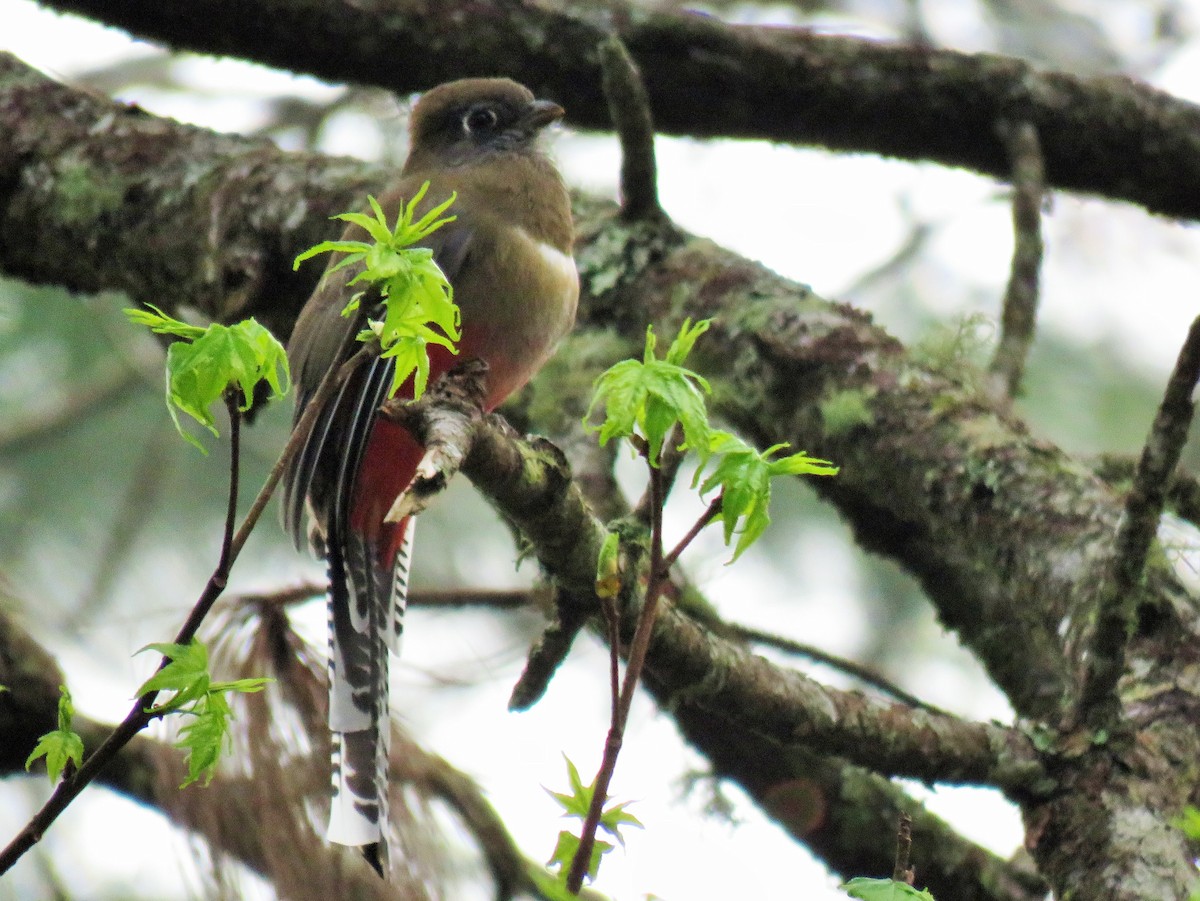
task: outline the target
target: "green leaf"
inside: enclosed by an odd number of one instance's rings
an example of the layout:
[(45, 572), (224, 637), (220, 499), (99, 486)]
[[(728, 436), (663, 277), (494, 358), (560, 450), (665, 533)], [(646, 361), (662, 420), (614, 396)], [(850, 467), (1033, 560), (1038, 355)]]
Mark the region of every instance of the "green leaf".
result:
[(228, 726), (233, 714), (223, 693), (214, 691), (204, 695), (186, 712), (194, 715), (194, 719), (180, 729), (176, 746), (185, 750), (188, 775), (179, 788), (184, 788), (203, 778), (205, 787), (209, 784), (215, 773), (221, 754), (228, 742)]
[(290, 380), (286, 352), (280, 343), (263, 327), (252, 318), (228, 327), (214, 323), (191, 343), (175, 342), (169, 347), (167, 361), (167, 397), (177, 429), (191, 443), (203, 450), (198, 441), (182, 428), (176, 410), (185, 412), (216, 435), (212, 406), (233, 386), (240, 388), (243, 397), (242, 410), (248, 409), (255, 386), (261, 381), (267, 381), (275, 398), (285, 393)]
[(616, 532), (608, 532), (598, 557), (595, 585), (595, 590), (598, 597), (605, 598), (616, 597), (620, 589), (621, 585), (619, 562), (620, 538)]
[(26, 761), (25, 768), (28, 772), (33, 763), (41, 757), (45, 757), (48, 775), (51, 783), (56, 783), (69, 762), (76, 768), (81, 765), (84, 749), (81, 737), (70, 729), (74, 712), (71, 696), (66, 686), (62, 685), (59, 690), (61, 695), (58, 705), (58, 729), (42, 735)]
[(711, 327), (711, 320), (702, 320), (692, 326), (689, 319), (684, 322), (679, 333), (672, 343), (666, 355), (666, 362), (674, 365), (681, 366), (689, 355), (697, 339)]
[[(329, 273), (361, 261), (364, 267), (348, 283), (373, 286), (384, 306), (383, 319), (368, 319), (368, 327), (358, 334), (359, 341), (378, 339), (383, 357), (394, 360), (394, 373), (388, 396), (393, 396), (410, 377), (413, 381), (415, 399), (424, 393), (430, 372), (428, 353), (431, 343), (457, 353), (456, 343), (461, 338), (459, 309), (453, 300), (453, 289), (427, 247), (413, 246), (457, 217), (442, 215), (458, 197), (455, 193), (414, 222), (415, 210), (431, 186), (427, 180), (407, 204), (402, 204), (394, 228), (388, 226), (385, 212), (373, 196), (367, 197), (374, 216), (358, 213), (344, 213), (334, 217), (362, 227), (372, 239), (371, 243), (355, 241), (324, 242), (297, 256), (294, 266), (319, 253), (336, 252), (348, 254), (330, 268)], [(362, 291), (349, 300), (342, 315), (358, 312)]]
[(920, 899), (920, 901), (934, 901), (933, 896), (926, 890), (918, 890), (905, 883), (890, 879), (871, 879), (863, 877), (857, 877), (840, 886), (841, 890), (846, 891), (849, 896), (864, 901), (906, 901), (906, 899)]
[(221, 755), (228, 742), (227, 737), (232, 711), (225, 696), (230, 691), (246, 693), (260, 691), (271, 679), (253, 678), (213, 683), (209, 674), (207, 648), (195, 639), (187, 645), (167, 643), (151, 644), (141, 650), (153, 650), (165, 656), (170, 662), (139, 687), (138, 696), (154, 691), (170, 691), (176, 693), (165, 702), (152, 708), (155, 713), (181, 713), (193, 718), (180, 731), (176, 745), (187, 752), (188, 775), (181, 788), (203, 779), (205, 786), (211, 782)]
[(231, 691), (241, 693), (256, 693), (262, 690), (275, 679), (258, 677), (225, 682), (212, 682), (208, 691), (213, 692), (227, 692)]
[[(683, 445), (698, 452), (703, 461), (710, 443), (707, 413), (704, 396), (712, 391), (707, 381), (681, 364), (697, 337), (708, 328), (708, 320), (691, 327), (690, 320), (684, 322), (664, 361), (656, 358), (656, 338), (652, 326), (647, 328), (643, 361), (625, 360), (615, 365), (599, 376), (595, 383), (592, 401), (584, 418), (585, 429), (599, 433), (601, 445), (614, 438), (627, 438), (639, 433), (646, 441), (648, 461), (655, 467), (659, 464), (662, 446), (677, 423), (681, 426), (684, 438)], [(593, 413), (598, 406), (603, 406), (604, 418), (599, 426), (591, 424)]]
[[(717, 518), (723, 522), (724, 542), (729, 545), (736, 533), (739, 537), (730, 564), (763, 534), (770, 522), (768, 511), (771, 493), (770, 478), (781, 475), (835, 475), (839, 469), (827, 461), (815, 459), (802, 452), (775, 460), (770, 458), (785, 448), (786, 444), (774, 445), (761, 453), (737, 437), (722, 430), (711, 433), (710, 454), (717, 459), (716, 466), (700, 486), (701, 495), (720, 487), (722, 502)], [(700, 480), (704, 466), (697, 470), (693, 484)]]
[(1180, 816), (1171, 821), (1172, 825), (1179, 829), (1191, 840), (1195, 841), (1200, 840), (1200, 809), (1188, 804), (1184, 809)]
[(149, 304), (150, 310), (125, 309), (126, 316), (134, 323), (147, 326), (157, 333), (174, 335), (182, 339), (171, 344), (167, 353), (166, 398), (169, 411), (179, 433), (191, 444), (206, 453), (200, 442), (183, 427), (178, 414), (183, 411), (217, 436), (212, 405), (233, 387), (239, 388), (242, 395), (241, 410), (248, 410), (258, 382), (267, 381), (274, 399), (287, 392), (290, 380), (286, 350), (269, 332), (252, 318), (230, 326), (215, 324), (202, 328), (175, 319)]
[(150, 328), (154, 332), (160, 334), (167, 334), (190, 340), (200, 337), (206, 329), (173, 318), (152, 304), (146, 304), (150, 311), (137, 308), (127, 308), (122, 310), (132, 323)]
[(156, 705), (155, 710), (162, 712), (178, 709), (204, 696), (211, 689), (208, 671), (208, 656), (206, 646), (194, 638), (189, 644), (184, 645), (168, 643), (151, 644), (139, 650), (138, 654), (150, 650), (161, 654), (168, 659), (169, 663), (144, 682), (135, 694), (139, 698), (150, 692), (167, 691), (176, 693), (162, 704)]
[(577, 768), (571, 760), (564, 754), (563, 756), (568, 769), (568, 777), (571, 790), (569, 794), (546, 790), (559, 804), (564, 810), (563, 816), (570, 816), (585, 819), (590, 806), (593, 794), (593, 786), (584, 786)]
[(353, 241), (324, 241), (297, 255), (293, 263), (293, 269), (297, 270), (301, 263), (311, 258), (324, 253), (338, 252), (350, 255), (338, 262), (330, 271), (335, 271), (361, 258), (371, 246), (363, 242)]
[[(547, 862), (547, 866), (560, 868), (560, 872), (568, 872), (581, 843), (581, 839), (570, 832), (560, 831), (556, 845), (552, 854)], [(593, 880), (597, 874), (602, 856), (613, 848), (612, 844), (596, 839), (593, 843), (586, 874), (589, 881)]]
[(623, 802), (606, 808), (601, 817), (600, 827), (613, 837), (624, 847), (624, 839), (620, 832), (621, 826), (628, 825), (638, 828), (644, 828), (643, 824), (633, 815), (624, 810), (630, 802)]

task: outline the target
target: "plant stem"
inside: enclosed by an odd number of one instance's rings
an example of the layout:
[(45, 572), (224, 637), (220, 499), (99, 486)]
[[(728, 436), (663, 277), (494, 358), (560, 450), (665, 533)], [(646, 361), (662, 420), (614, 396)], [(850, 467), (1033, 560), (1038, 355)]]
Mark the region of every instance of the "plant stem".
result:
[(709, 524), (720, 512), (723, 502), (723, 493), (710, 503), (708, 508), (696, 521), (688, 532), (662, 561), (662, 566), (664, 573), (668, 572), (681, 554), (697, 536), (701, 530)]
[(606, 740), (603, 758), (593, 784), (593, 796), (581, 831), (580, 844), (572, 861), (567, 880), (567, 890), (578, 895), (588, 870), (598, 828), (621, 747), (633, 697), (646, 659), (657, 611), (657, 605), (668, 573), (663, 567), (662, 538), (662, 517), (665, 485), (662, 472), (656, 467), (650, 466), (650, 500), (651, 536), (650, 577), (643, 606), (631, 644), (623, 682)]

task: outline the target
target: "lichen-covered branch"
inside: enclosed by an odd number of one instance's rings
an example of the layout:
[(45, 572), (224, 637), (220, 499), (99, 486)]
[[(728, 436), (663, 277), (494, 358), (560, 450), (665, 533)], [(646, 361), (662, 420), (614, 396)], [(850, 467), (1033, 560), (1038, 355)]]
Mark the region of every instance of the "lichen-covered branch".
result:
[(268, 141), (228, 136), (147, 115), (138, 109), (56, 83), (6, 53), (0, 53), (0, 271), (30, 282), (58, 284), (80, 291), (120, 290), (135, 300), (173, 309), (187, 305), (220, 322), (253, 315), (284, 336), (320, 273), (315, 265), (294, 274), (290, 263), (299, 252), (337, 231), (329, 216), (359, 206), (366, 191), (379, 187), (383, 173), (360, 162), (281, 151)]
[(657, 129), (668, 134), (758, 138), (941, 163), (1007, 179), (1011, 160), (994, 128), (1001, 120), (1027, 120), (1039, 131), (1048, 186), (1132, 201), (1160, 214), (1200, 218), (1200, 108), (1127, 78), (1082, 78), (1044, 71), (1016, 59), (820, 34), (806, 29), (737, 27), (706, 15), (647, 11), (622, 0), (552, 4), (481, 0), (465, 3), (394, 0), (385, 5), (297, 0), (191, 0), (185, 5), (146, 0), (41, 0), (45, 6), (90, 17), (175, 49), (239, 57), (333, 81), (375, 85), (406, 94), (466, 75), (509, 75), (561, 102), (576, 127), (608, 129), (609, 120), (602, 92), (597, 47), (610, 32), (618, 33), (643, 75)]
[[(873, 700), (861, 694), (828, 688), (798, 672), (783, 669), (731, 642), (719, 638), (665, 601), (655, 626), (648, 666), (662, 692), (669, 692), (780, 745), (823, 749), (888, 775), (903, 775), (928, 781), (975, 782), (999, 786), (1015, 796), (1038, 792), (1050, 786), (1031, 741), (1016, 731), (993, 725), (969, 723), (951, 715)], [(606, 531), (590, 511), (559, 452), (545, 440), (527, 445), (490, 420), (475, 421), (462, 469), (482, 492), (530, 540), (533, 552), (556, 581), (570, 591), (586, 596), (595, 582), (599, 553)], [(638, 610), (620, 610), (624, 641), (630, 641)], [(463, 434), (472, 421), (463, 413)]]
[[(730, 727), (727, 721), (684, 700), (673, 710), (675, 721), (689, 742), (710, 761), (715, 775), (734, 781), (779, 825), (814, 851), (833, 871), (847, 877), (866, 874), (884, 876), (891, 871), (895, 822), (901, 812), (914, 818), (914, 860), (920, 882), (936, 897), (965, 901), (1040, 901), (1046, 897), (1046, 885), (1029, 860), (1006, 861), (983, 849), (966, 843), (949, 825), (923, 808), (893, 782), (827, 755), (795, 750), (785, 754), (770, 740)], [(662, 704), (672, 695), (660, 693), (652, 672), (646, 683)]]
[(621, 40), (614, 35), (601, 43), (599, 50), (604, 90), (613, 124), (621, 145), (622, 159), (620, 178), (620, 193), (623, 214), (630, 219), (661, 216), (663, 212), (659, 203), (657, 191), (657, 170), (654, 145), (654, 126), (646, 89), (636, 65)]

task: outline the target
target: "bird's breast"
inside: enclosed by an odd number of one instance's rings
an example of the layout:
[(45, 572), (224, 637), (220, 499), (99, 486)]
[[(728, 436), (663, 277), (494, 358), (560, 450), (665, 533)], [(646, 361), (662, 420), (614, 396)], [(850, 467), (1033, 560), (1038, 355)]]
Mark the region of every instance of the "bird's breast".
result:
[(497, 240), (479, 242), (472, 250), (454, 295), (462, 311), (463, 332), (462, 357), (478, 356), (489, 363), (489, 406), (493, 406), (524, 385), (549, 357), (559, 341), (573, 326), (579, 293), (578, 277), (573, 257), (550, 244), (537, 240), (522, 228), (509, 226), (496, 236)]

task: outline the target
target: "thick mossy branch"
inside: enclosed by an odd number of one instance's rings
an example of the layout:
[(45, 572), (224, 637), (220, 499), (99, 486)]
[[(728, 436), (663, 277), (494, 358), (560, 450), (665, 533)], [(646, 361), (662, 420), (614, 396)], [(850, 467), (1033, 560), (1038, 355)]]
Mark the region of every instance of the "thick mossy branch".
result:
[(171, 312), (186, 304), (217, 321), (229, 322), (252, 315), (280, 335), (286, 335), (321, 270), (315, 262), (293, 273), (290, 263), (295, 255), (339, 231), (329, 216), (361, 205), (366, 191), (380, 187), (384, 173), (360, 162), (283, 151), (266, 141), (229, 136), (147, 115), (139, 109), (55, 83), (6, 54), (0, 53), (0, 270), (30, 282), (63, 285), (77, 291), (123, 290), (136, 303), (153, 303)]
[(505, 73), (563, 103), (573, 126), (608, 129), (596, 47), (614, 29), (643, 73), (656, 126), (666, 134), (759, 138), (941, 163), (1007, 179), (1010, 158), (994, 129), (999, 120), (1029, 120), (1041, 136), (1049, 186), (1133, 201), (1156, 213), (1200, 218), (1200, 108), (1127, 78), (1083, 78), (1042, 71), (1020, 60), (820, 34), (807, 29), (739, 27), (706, 15), (648, 12), (621, 0), (603, 4), (513, 4), (504, 0), (474, 0), (470, 4), (393, 0), (386, 8), (342, 2), (314, 4), (305, 0), (191, 0), (184, 6), (148, 0), (42, 0), (46, 6), (87, 16), (173, 48), (238, 57), (332, 81), (376, 85), (408, 94), (460, 76)]
[[(704, 709), (685, 702), (671, 708), (676, 722), (687, 739), (711, 762), (714, 772), (737, 783), (775, 822), (814, 851), (834, 872), (846, 877), (868, 873), (888, 873), (892, 865), (894, 825), (901, 812), (914, 817), (914, 840), (921, 854), (920, 880), (936, 897), (967, 901), (1041, 901), (1046, 895), (1046, 885), (1029, 860), (1006, 861), (980, 847), (971, 848), (947, 823), (929, 812), (893, 782), (829, 755), (793, 750), (783, 754), (774, 742), (731, 726)], [(674, 696), (658, 687), (653, 673), (648, 674), (647, 685), (664, 707)]]
[[(1017, 796), (1035, 794), (1049, 786), (1031, 742), (1020, 733), (997, 726), (969, 723), (954, 716), (873, 700), (859, 693), (831, 689), (801, 674), (777, 666), (719, 637), (666, 603), (655, 625), (649, 666), (661, 690), (676, 694), (670, 703), (685, 700), (786, 747), (817, 748), (844, 756), (887, 775), (904, 775), (928, 781), (972, 782), (996, 785)], [(484, 420), (475, 424), (473, 441), (462, 468), (480, 490), (530, 541), (534, 553), (554, 578), (578, 596), (591, 591), (606, 530), (590, 512), (557, 448), (537, 438), (530, 445), (507, 433), (497, 422)], [(631, 630), (638, 610), (621, 610), (621, 622)]]

